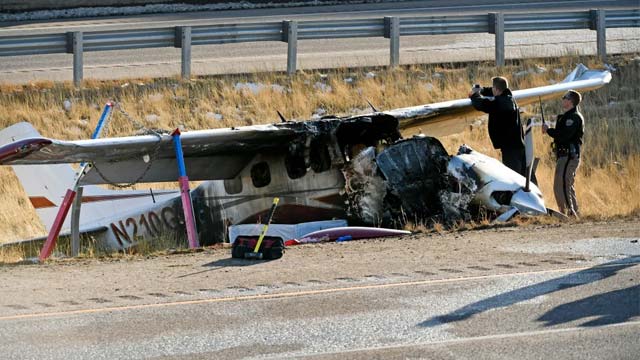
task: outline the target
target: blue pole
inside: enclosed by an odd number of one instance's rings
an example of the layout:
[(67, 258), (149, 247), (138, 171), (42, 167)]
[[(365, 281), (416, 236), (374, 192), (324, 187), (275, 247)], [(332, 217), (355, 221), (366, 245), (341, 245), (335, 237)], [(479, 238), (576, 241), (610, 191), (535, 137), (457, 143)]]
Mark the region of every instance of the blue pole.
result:
[[(102, 131), (103, 128), (105, 127), (109, 117), (109, 115), (113, 107), (113, 105), (111, 102), (107, 102), (99, 119), (99, 121), (91, 137), (91, 139), (97, 139)], [(83, 161), (80, 165), (81, 169), (85, 164)]]
[(113, 106), (111, 102), (106, 103), (106, 104), (98, 123), (96, 128), (91, 138), (96, 140), (99, 136), (105, 124), (105, 122), (108, 116), (111, 111)]
[(177, 129), (171, 134), (173, 139), (175, 152), (176, 152), (176, 156), (178, 163), (179, 176), (182, 177), (182, 176), (186, 176), (186, 168), (184, 163), (183, 152), (181, 144), (180, 133), (179, 129)]
[(171, 135), (173, 139), (177, 162), (178, 162), (179, 176), (178, 180), (179, 182), (186, 227), (188, 241), (190, 249), (199, 247), (198, 235), (197, 233), (192, 201), (190, 194), (189, 183), (184, 162), (179, 129), (176, 129)]

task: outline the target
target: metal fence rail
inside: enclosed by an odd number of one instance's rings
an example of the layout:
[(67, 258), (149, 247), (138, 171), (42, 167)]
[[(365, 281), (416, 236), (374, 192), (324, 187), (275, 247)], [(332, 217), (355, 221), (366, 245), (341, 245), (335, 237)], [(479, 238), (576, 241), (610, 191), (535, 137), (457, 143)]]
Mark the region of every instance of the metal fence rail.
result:
[(609, 28), (632, 27), (640, 27), (640, 9), (633, 9), (629, 10), (606, 10), (606, 27)]
[(408, 36), (411, 35), (439, 35), (452, 34), (475, 33), (487, 33), (489, 30), (488, 19), (488, 15), (465, 15), (461, 16), (444, 16), (418, 17), (400, 18), (400, 35)]
[(366, 37), (380, 37), (384, 36), (384, 19), (365, 19), (361, 20), (351, 20), (345, 21), (341, 20), (323, 21), (307, 21), (298, 23), (298, 40), (317, 39), (357, 38)]
[(432, 35), (476, 33), (490, 33), (495, 35), (495, 48), (496, 64), (501, 67), (504, 63), (504, 32), (565, 30), (576, 29), (590, 29), (597, 32), (597, 52), (602, 61), (606, 61), (606, 28), (640, 27), (640, 8), (625, 10), (599, 10), (541, 13), (492, 13), (480, 15), (401, 17), (391, 17), (367, 19), (319, 21), (286, 21), (277, 22), (186, 26), (124, 30), (60, 33), (56, 34), (12, 36), (0, 37), (0, 57), (68, 53), (74, 54), (74, 82), (77, 86), (82, 82), (83, 51), (99, 51), (167, 47), (182, 48), (182, 78), (190, 78), (191, 46), (248, 42), (280, 41), (288, 43), (287, 71), (290, 75), (296, 71), (297, 40), (375, 37), (384, 37), (390, 39), (390, 66), (399, 65), (399, 36)]
[(270, 23), (256, 23), (234, 24), (196, 26), (192, 27), (192, 45), (204, 45), (234, 43), (270, 41), (282, 41), (282, 22), (272, 22)]
[(562, 30), (575, 29), (590, 29), (591, 20), (591, 15), (589, 11), (583, 11), (581, 12), (559, 13), (555, 14), (543, 13), (509, 14), (505, 14), (504, 19), (504, 23), (505, 31), (509, 32), (518, 31)]
[(130, 30), (87, 32), (83, 33), (83, 43), (84, 51), (101, 51), (146, 48), (173, 47), (175, 42), (175, 32), (174, 28), (152, 29)]
[(14, 56), (31, 55), (46, 54), (65, 53), (67, 48), (67, 39), (66, 34), (62, 33), (61, 34), (43, 35), (30, 35), (7, 37), (0, 37), (0, 56)]

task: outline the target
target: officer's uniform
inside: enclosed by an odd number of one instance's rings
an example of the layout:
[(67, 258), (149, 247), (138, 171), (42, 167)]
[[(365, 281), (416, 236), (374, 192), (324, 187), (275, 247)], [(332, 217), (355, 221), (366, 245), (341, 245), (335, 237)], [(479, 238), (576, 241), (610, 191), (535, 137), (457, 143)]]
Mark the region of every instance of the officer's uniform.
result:
[(547, 133), (554, 139), (554, 143), (557, 161), (554, 179), (554, 192), (557, 204), (560, 211), (568, 215), (579, 216), (579, 210), (574, 187), (574, 183), (576, 172), (580, 164), (580, 155), (584, 130), (584, 119), (581, 113), (574, 107), (563, 114), (558, 116), (555, 129), (548, 129)]

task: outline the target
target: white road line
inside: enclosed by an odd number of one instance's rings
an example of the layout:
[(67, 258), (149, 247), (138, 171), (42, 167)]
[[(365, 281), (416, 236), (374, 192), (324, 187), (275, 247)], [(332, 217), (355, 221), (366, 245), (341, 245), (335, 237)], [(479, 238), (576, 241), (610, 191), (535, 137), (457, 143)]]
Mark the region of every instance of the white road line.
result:
[(640, 262), (628, 262), (628, 263), (591, 266), (534, 271), (530, 271), (501, 274), (485, 275), (466, 277), (427, 280), (356, 286), (292, 292), (238, 296), (162, 303), (112, 307), (41, 313), (13, 315), (0, 317), (0, 321), (37, 318), (43, 318), (72, 315), (98, 313), (155, 308), (174, 306), (242, 301), (289, 298), (307, 296), (320, 295), (334, 293), (342, 293), (366, 290), (401, 287), (453, 283), (467, 281), (493, 279), (526, 275), (553, 274), (554, 273), (567, 273), (591, 269), (595, 270), (616, 267), (628, 267), (640, 264)]

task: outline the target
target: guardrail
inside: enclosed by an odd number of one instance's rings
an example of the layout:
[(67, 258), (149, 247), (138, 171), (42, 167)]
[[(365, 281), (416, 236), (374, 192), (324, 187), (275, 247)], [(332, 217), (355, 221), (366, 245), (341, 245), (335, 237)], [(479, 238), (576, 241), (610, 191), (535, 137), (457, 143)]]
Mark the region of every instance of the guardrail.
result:
[(602, 61), (606, 62), (606, 28), (640, 27), (640, 8), (627, 10), (597, 10), (543, 13), (492, 13), (480, 15), (404, 17), (389, 17), (369, 19), (320, 21), (295, 21), (287, 20), (279, 22), (186, 26), (125, 30), (59, 33), (55, 34), (0, 37), (0, 56), (15, 56), (63, 53), (73, 53), (73, 73), (74, 83), (79, 86), (83, 78), (83, 52), (88, 51), (98, 51), (166, 47), (182, 48), (181, 76), (188, 79), (191, 74), (191, 47), (197, 45), (271, 41), (288, 42), (287, 63), (287, 72), (292, 75), (296, 70), (297, 44), (298, 40), (374, 37), (384, 37), (390, 39), (390, 66), (399, 66), (399, 36), (477, 33), (490, 33), (495, 35), (495, 57), (497, 66), (504, 66), (505, 32), (589, 29), (597, 32), (597, 54)]

